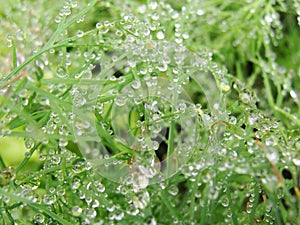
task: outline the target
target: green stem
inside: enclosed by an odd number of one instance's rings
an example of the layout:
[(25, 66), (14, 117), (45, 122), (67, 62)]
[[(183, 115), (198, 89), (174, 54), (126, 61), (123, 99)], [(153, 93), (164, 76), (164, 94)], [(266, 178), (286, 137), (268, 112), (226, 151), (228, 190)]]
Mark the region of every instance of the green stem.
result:
[(204, 190), (203, 191), (203, 195), (204, 197), (203, 202), (204, 202), (201, 212), (200, 220), (199, 224), (207, 224), (205, 223), (207, 218), (206, 219), (207, 215), (208, 203), (209, 187), (210, 188), (206, 183), (206, 186)]
[(62, 218), (61, 216), (54, 213), (49, 210), (48, 210), (46, 206), (40, 204), (36, 204), (30, 201), (30, 200), (10, 192), (6, 192), (4, 189), (0, 188), (0, 194), (6, 196), (15, 201), (20, 201), (27, 204), (30, 207), (47, 215), (63, 225), (72, 225), (72, 224)]
[(172, 118), (169, 130), (168, 142), (167, 157), (167, 176), (170, 176), (172, 172), (172, 162), (174, 150), (174, 145), (175, 129), (175, 120), (173, 119)]
[[(90, 3), (87, 7), (71, 19), (66, 23), (60, 23), (56, 31), (55, 32), (41, 50), (31, 56), (26, 60), (19, 66), (15, 68), (14, 69), (10, 74), (3, 79), (4, 82), (8, 81), (25, 67), (31, 62), (46, 52), (53, 48), (64, 47), (68, 46), (68, 42), (64, 42), (67, 40), (62, 41), (60, 44), (53, 45), (61, 33), (74, 23), (81, 17), (85, 15), (97, 2), (99, 0), (94, 0), (94, 1)], [(75, 38), (77, 37), (73, 37), (72, 41)], [(3, 85), (0, 86), (3, 87)]]
[(255, 219), (256, 210), (258, 203), (259, 191), (257, 185), (257, 184), (255, 181), (254, 188), (254, 200), (252, 204), (253, 204), (253, 205), (250, 216), (249, 217), (249, 225), (252, 225)]
[(11, 223), (11, 224), (15, 224), (15, 223), (14, 219), (9, 210), (6, 206), (6, 203), (3, 203), (5, 207), (5, 211), (9, 220)]
[(177, 211), (174, 209), (170, 203), (170, 202), (167, 197), (167, 195), (165, 189), (162, 193), (162, 197), (161, 195), (164, 204), (168, 209), (173, 216), (178, 219), (179, 218), (180, 218)]
[(61, 33), (83, 16), (91, 9), (95, 6), (94, 5), (99, 1), (97, 0), (93, 0), (88, 6), (71, 19), (68, 22), (64, 23), (60, 23), (57, 30), (56, 31), (48, 41), (45, 45), (43, 49), (47, 48), (52, 45), (54, 44), (54, 43), (57, 39)]
[(0, 156), (0, 167), (1, 169), (5, 169), (7, 167), (1, 155)]
[(198, 187), (198, 183), (200, 175), (199, 173), (198, 175), (195, 182), (192, 183), (192, 192), (191, 192), (189, 200), (191, 201), (190, 205), (190, 209), (189, 212), (191, 220), (193, 220), (195, 211), (195, 197)]
[(270, 83), (266, 73), (263, 71), (262, 70), (263, 82), (266, 89), (267, 98), (268, 102), (272, 109), (273, 108), (274, 108), (275, 105), (274, 100), (271, 89)]
[(295, 123), (296, 123), (296, 125), (300, 127), (300, 120), (298, 119), (297, 118), (297, 117), (287, 112), (279, 107), (275, 105), (273, 108), (275, 111), (283, 115), (287, 118)]
[(25, 166), (33, 154), (38, 148), (41, 144), (42, 143), (38, 143), (29, 151), (29, 155), (25, 157), (24, 158), (23, 160), (16, 169), (16, 174)]
[(17, 53), (14, 39), (12, 39), (12, 54), (13, 64), (13, 68), (16, 68), (18, 63), (17, 62)]

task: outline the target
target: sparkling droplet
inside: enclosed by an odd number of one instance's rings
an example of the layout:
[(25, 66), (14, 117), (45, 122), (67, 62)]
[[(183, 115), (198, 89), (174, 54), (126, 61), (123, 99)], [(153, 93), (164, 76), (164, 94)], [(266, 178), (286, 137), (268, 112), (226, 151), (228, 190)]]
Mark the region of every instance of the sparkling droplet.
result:
[(25, 147), (28, 149), (30, 149), (34, 147), (34, 143), (35, 144), (33, 139), (32, 138), (29, 138), (25, 139)]
[(68, 144), (68, 140), (61, 138), (59, 140), (59, 147), (66, 147)]
[(76, 217), (80, 216), (81, 215), (83, 210), (82, 209), (82, 208), (78, 206), (74, 206), (73, 208), (72, 206), (72, 214)]
[(60, 78), (65, 78), (67, 75), (66, 69), (64, 67), (60, 66), (61, 67), (58, 67), (56, 71), (56, 75)]
[(293, 162), (296, 166), (300, 166), (300, 158), (293, 158), (292, 160)]
[(163, 31), (158, 31), (156, 35), (157, 39), (162, 40), (165, 38), (165, 35)]
[(224, 198), (221, 203), (223, 207), (228, 207), (229, 206), (229, 202), (228, 198)]
[(84, 213), (85, 213), (88, 218), (95, 218), (97, 215), (97, 213), (95, 209), (91, 208), (86, 208)]
[(57, 15), (55, 18), (55, 22), (58, 23), (62, 22), (61, 21), (61, 16)]
[(121, 95), (119, 96), (114, 100), (116, 101), (114, 101), (117, 106), (124, 106), (125, 104), (127, 99), (126, 96)]
[(154, 1), (149, 3), (149, 7), (151, 10), (155, 10), (158, 6), (158, 3)]
[(165, 63), (160, 63), (157, 67), (158, 70), (162, 72), (164, 72), (168, 69), (168, 65)]
[(78, 174), (85, 171), (86, 170), (85, 163), (86, 162), (78, 160), (73, 166), (72, 169), (74, 173)]
[(176, 196), (177, 195), (179, 191), (177, 186), (176, 185), (172, 185), (168, 190), (168, 191), (172, 196)]
[(118, 209), (114, 211), (114, 219), (118, 221), (121, 221), (124, 217), (124, 212)]
[(159, 148), (159, 143), (157, 141), (153, 141), (153, 148), (154, 150), (158, 150)]
[(136, 208), (142, 209), (146, 208), (146, 207), (148, 204), (150, 200), (150, 196), (148, 192), (146, 191), (142, 192), (140, 192), (135, 196), (133, 198), (133, 203)]
[(189, 34), (187, 33), (183, 33), (182, 35), (183, 39), (188, 39), (189, 38)]
[(129, 205), (126, 210), (126, 213), (130, 215), (135, 216), (139, 213), (139, 209), (137, 208), (133, 205)]
[(79, 37), (81, 37), (85, 34), (84, 33), (82, 30), (78, 30), (76, 33), (76, 35)]
[(139, 89), (141, 85), (141, 84), (140, 80), (134, 80), (131, 85), (132, 88), (135, 89)]
[(291, 90), (290, 93), (291, 97), (297, 100), (298, 100), (298, 96), (296, 92), (293, 90)]
[(221, 90), (226, 93), (227, 92), (230, 90), (230, 86), (226, 83), (222, 82), (220, 85)]
[(197, 15), (200, 16), (205, 14), (205, 11), (202, 9), (198, 9), (197, 11)]
[(51, 205), (55, 203), (56, 201), (56, 196), (55, 195), (45, 194), (43, 198), (43, 202), (48, 205)]
[(36, 223), (44, 224), (45, 218), (45, 216), (43, 214), (39, 213), (35, 215), (34, 218), (33, 218)]
[(94, 184), (98, 192), (99, 191), (101, 193), (103, 193), (104, 192), (106, 188), (105, 187), (101, 182), (98, 181), (97, 180)]
[(92, 204), (92, 208), (98, 208), (100, 204), (98, 200), (96, 200), (98, 199), (94, 200)]

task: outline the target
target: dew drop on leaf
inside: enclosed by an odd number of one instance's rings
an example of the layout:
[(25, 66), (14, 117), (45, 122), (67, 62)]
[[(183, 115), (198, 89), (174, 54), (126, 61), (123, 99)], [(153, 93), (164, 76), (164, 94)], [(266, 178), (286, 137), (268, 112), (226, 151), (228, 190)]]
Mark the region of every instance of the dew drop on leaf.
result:
[(165, 38), (165, 35), (163, 31), (158, 31), (156, 35), (157, 39), (162, 40)]
[(64, 78), (68, 75), (67, 74), (65, 67), (59, 66), (61, 67), (58, 67), (56, 71), (56, 75), (60, 78)]
[(84, 34), (85, 33), (81, 30), (78, 30), (76, 33), (77, 38), (78, 37), (82, 37)]
[(36, 223), (38, 223), (43, 224), (45, 220), (45, 216), (43, 214), (39, 213), (35, 215), (34, 216), (33, 218)]
[(80, 216), (81, 215), (83, 210), (82, 209), (81, 207), (77, 206), (73, 206), (72, 209), (72, 214), (76, 217)]
[(141, 84), (140, 80), (134, 80), (131, 85), (132, 88), (135, 89), (139, 89), (141, 85)]

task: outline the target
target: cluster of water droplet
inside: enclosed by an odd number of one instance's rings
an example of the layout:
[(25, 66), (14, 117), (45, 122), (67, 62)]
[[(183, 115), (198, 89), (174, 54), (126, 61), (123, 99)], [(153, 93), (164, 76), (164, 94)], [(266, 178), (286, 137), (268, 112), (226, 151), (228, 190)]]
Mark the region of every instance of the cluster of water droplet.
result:
[(72, 12), (72, 9), (76, 8), (78, 5), (77, 1), (75, 0), (68, 0), (66, 1), (65, 1), (63, 6), (60, 10), (58, 14), (55, 18), (55, 22), (58, 23), (60, 23), (63, 17), (70, 16)]

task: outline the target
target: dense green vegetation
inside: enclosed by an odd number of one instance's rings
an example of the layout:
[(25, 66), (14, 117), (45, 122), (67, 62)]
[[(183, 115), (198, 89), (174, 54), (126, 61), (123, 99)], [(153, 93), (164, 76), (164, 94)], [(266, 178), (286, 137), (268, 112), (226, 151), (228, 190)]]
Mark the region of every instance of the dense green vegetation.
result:
[(300, 84), (300, 0), (202, 0), (166, 1), (92, 0), (38, 1), (0, 0), (0, 197), (0, 224), (195, 224), (300, 224)]

